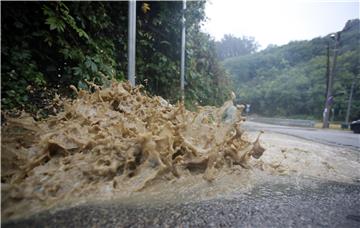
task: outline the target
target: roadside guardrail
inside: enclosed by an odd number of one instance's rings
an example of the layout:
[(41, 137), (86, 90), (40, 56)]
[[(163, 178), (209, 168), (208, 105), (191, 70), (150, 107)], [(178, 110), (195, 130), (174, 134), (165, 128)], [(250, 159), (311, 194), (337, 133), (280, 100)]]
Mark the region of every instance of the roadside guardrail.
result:
[(248, 116), (247, 119), (251, 121), (264, 123), (281, 125), (288, 126), (293, 126), (310, 127), (314, 127), (315, 125), (315, 121), (311, 120), (292, 119), (275, 118), (259, 117)]

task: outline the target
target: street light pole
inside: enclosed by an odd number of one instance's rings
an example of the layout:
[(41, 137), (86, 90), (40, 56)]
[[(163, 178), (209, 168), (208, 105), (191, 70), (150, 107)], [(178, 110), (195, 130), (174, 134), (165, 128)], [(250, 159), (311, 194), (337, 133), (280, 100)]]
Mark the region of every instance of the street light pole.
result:
[(129, 0), (128, 13), (128, 79), (131, 85), (131, 86), (135, 86), (135, 65), (136, 45), (136, 0)]
[(185, 19), (186, 1), (187, 0), (183, 0), (183, 5), (182, 24), (182, 30), (181, 49), (181, 74), (181, 84), (180, 82), (181, 90), (181, 99), (184, 103), (185, 95), (184, 89), (185, 71), (185, 44), (186, 46), (185, 39)]
[(332, 91), (334, 78), (336, 65), (336, 61), (338, 52), (340, 37), (341, 32), (339, 32), (334, 36), (331, 37), (335, 39), (335, 44), (334, 53), (333, 57), (332, 66), (330, 69), (329, 76), (329, 80), (327, 94), (325, 104), (325, 108), (323, 114), (323, 128), (329, 128), (329, 121), (330, 111), (333, 100), (333, 96)]
[(327, 98), (327, 94), (329, 83), (329, 77), (330, 61), (330, 42), (328, 39), (327, 43), (326, 60), (326, 88), (325, 92), (324, 96), (325, 94), (325, 99)]
[(353, 92), (355, 84), (355, 79), (352, 83), (350, 91), (350, 93), (347, 109), (345, 123), (348, 127), (349, 124), (349, 120), (351, 107)]

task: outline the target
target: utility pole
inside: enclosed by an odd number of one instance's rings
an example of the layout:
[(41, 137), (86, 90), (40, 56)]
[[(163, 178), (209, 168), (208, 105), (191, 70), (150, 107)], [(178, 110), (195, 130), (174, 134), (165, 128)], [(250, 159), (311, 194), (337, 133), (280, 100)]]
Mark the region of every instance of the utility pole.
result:
[(329, 81), (328, 86), (327, 93), (323, 115), (323, 128), (329, 128), (329, 116), (332, 103), (334, 98), (332, 92), (334, 78), (336, 65), (336, 61), (339, 47), (339, 44), (341, 32), (337, 32), (335, 36), (334, 33), (331, 37), (335, 39), (334, 56), (333, 54), (332, 67), (330, 68), (329, 75)]
[(185, 71), (185, 44), (186, 46), (185, 39), (185, 31), (186, 33), (185, 26), (186, 28), (185, 21), (185, 16), (186, 4), (186, 0), (183, 0), (183, 4), (182, 21), (182, 30), (181, 49), (181, 76), (181, 84), (180, 82), (181, 90), (181, 99), (184, 103), (185, 95), (184, 89)]
[(351, 107), (353, 92), (355, 84), (355, 79), (352, 83), (350, 91), (350, 93), (347, 109), (345, 123), (348, 127), (349, 125), (349, 120)]
[(327, 98), (327, 94), (329, 83), (329, 76), (330, 60), (330, 43), (328, 39), (327, 44), (327, 48), (326, 55), (327, 53), (326, 66), (326, 88), (325, 92), (324, 96), (325, 94), (325, 99)]
[(135, 86), (135, 67), (136, 47), (136, 0), (129, 0), (128, 13), (128, 79), (131, 85), (131, 86)]

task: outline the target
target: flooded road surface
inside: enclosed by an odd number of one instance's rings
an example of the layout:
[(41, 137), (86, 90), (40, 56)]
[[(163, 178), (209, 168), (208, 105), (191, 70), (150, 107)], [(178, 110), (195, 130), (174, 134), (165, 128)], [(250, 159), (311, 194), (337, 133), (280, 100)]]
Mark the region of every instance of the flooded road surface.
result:
[(330, 129), (321, 129), (300, 127), (284, 126), (269, 124), (248, 121), (243, 124), (244, 129), (256, 131), (262, 130), (268, 131), (290, 135), (318, 142), (332, 145), (345, 146), (360, 150), (360, 134), (355, 134), (351, 131), (336, 130)]
[[(98, 89), (93, 93), (78, 91), (78, 99), (64, 102), (64, 111), (45, 120), (36, 122), (25, 114), (15, 118), (8, 118), (2, 129), (1, 185), (2, 227), (32, 227), (55, 226), (63, 227), (164, 226), (254, 226), (258, 227), (281, 226), (359, 226), (360, 166), (360, 154), (358, 148), (318, 142), (311, 137), (291, 136), (291, 128), (277, 132), (269, 128), (261, 129), (245, 125), (249, 131), (244, 131), (244, 120), (241, 114), (242, 106), (235, 107), (231, 99), (219, 108), (201, 106), (197, 112), (186, 111), (182, 104), (170, 105), (160, 97), (150, 97), (126, 84), (113, 83), (111, 88)], [(259, 130), (266, 131), (259, 134)]]
[(279, 178), (275, 185), (270, 177), (269, 182), (253, 188), (250, 192), (235, 194), (230, 198), (208, 200), (199, 202), (190, 202), (174, 204), (170, 203), (161, 204), (154, 203), (153, 205), (133, 204), (129, 205), (116, 202), (112, 202), (97, 204), (85, 204), (51, 213), (44, 212), (30, 218), (6, 223), (1, 227), (43, 227), (47, 226), (68, 227), (156, 227), (172, 227), (176, 226), (187, 227), (281, 227), (360, 227), (360, 184), (349, 184), (334, 182), (320, 182), (309, 179), (304, 179), (298, 184), (289, 184), (288, 178)]
[[(259, 160), (249, 160), (250, 169), (238, 168), (219, 173), (218, 178), (211, 183), (203, 179), (202, 174), (181, 178), (166, 182), (160, 181), (139, 192), (135, 192), (124, 198), (107, 198), (105, 194), (96, 196), (99, 200), (92, 202), (85, 200), (72, 205), (44, 211), (30, 216), (3, 222), (2, 227), (45, 227), (49, 226), (66, 227), (162, 227), (166, 226), (199, 227), (244, 227), (302, 227), (306, 226), (325, 227), (360, 227), (360, 167), (358, 151), (347, 148), (333, 147), (290, 136), (265, 131), (260, 142), (268, 149)], [(252, 142), (256, 136), (257, 132), (249, 132), (243, 136)]]
[[(264, 132), (261, 142), (267, 149), (266, 153), (258, 160), (250, 160), (251, 169), (237, 169), (220, 173), (217, 179), (211, 183), (204, 180), (201, 174), (177, 179), (173, 181), (155, 183), (143, 191), (133, 193), (127, 198), (107, 198), (103, 195), (97, 195), (98, 201), (91, 202), (87, 199), (71, 206), (66, 206), (41, 212), (21, 219), (4, 221), (2, 227), (44, 227), (48, 226), (67, 227), (162, 227), (166, 226), (199, 227), (237, 227), (241, 226), (258, 227), (302, 227), (306, 226), (325, 227), (360, 227), (360, 168), (358, 151), (347, 148), (333, 147), (290, 136), (268, 132)], [(257, 132), (251, 132), (244, 135), (251, 141), (255, 139)]]

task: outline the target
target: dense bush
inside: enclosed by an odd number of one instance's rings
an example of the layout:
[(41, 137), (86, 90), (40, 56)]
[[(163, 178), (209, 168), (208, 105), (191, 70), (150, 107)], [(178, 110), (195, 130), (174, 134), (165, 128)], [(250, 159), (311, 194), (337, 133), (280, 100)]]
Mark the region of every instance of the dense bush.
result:
[[(73, 84), (81, 88), (86, 88), (86, 80), (102, 84), (105, 77), (112, 77), (122, 81), (126, 76), (127, 68), (127, 24), (128, 2), (84, 2), (2, 2), (2, 35), (1, 46), (2, 64), (1, 68), (2, 80), (2, 107), (6, 109), (16, 107), (22, 107), (31, 111), (36, 111), (40, 104), (29, 101), (29, 88), (45, 88), (69, 95), (69, 85)], [(181, 19), (182, 11), (182, 2), (141, 2), (137, 1), (136, 82), (144, 85), (150, 93), (163, 96), (173, 102), (179, 99), (180, 75)], [(222, 103), (228, 94), (227, 84), (228, 80), (224, 71), (220, 66), (214, 52), (215, 42), (211, 40), (209, 36), (200, 31), (200, 24), (205, 18), (204, 9), (205, 1), (188, 2), (186, 14), (187, 21), (186, 25), (187, 29), (186, 100), (187, 104), (197, 103), (214, 105)]]

